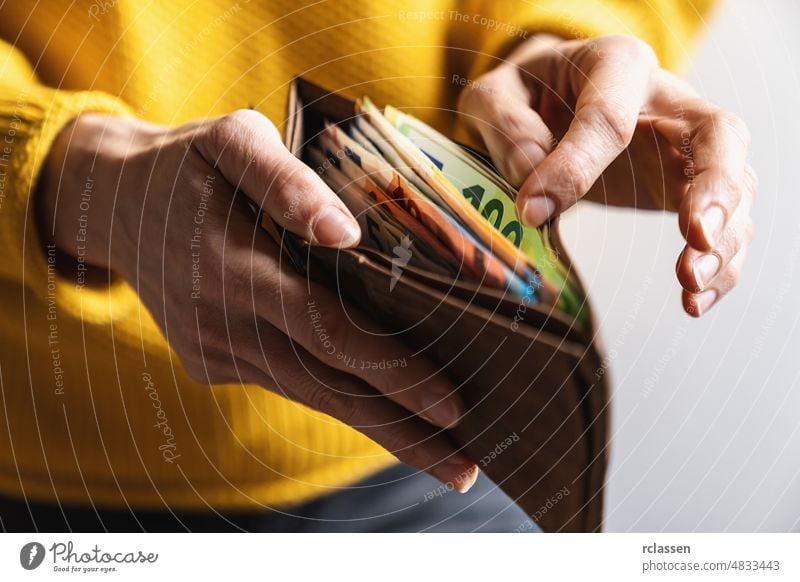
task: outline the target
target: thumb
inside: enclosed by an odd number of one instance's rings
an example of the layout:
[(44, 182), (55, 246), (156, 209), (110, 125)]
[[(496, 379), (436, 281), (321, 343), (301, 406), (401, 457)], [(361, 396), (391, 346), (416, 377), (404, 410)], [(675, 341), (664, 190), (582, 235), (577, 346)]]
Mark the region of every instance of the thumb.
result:
[(553, 135), (542, 119), (530, 106), (530, 94), (523, 84), (516, 66), (504, 65), (471, 84), (462, 92), (459, 101), (459, 109), (468, 125), (479, 132), (497, 168), (513, 186), (519, 187), (533, 171), (534, 167), (544, 160), (553, 148)]
[(360, 242), (361, 232), (357, 222), (341, 200), (312, 169), (299, 160), (285, 147), (275, 126), (262, 114), (254, 110), (242, 109), (204, 124), (195, 140), (195, 145), (206, 160), (216, 166), (228, 182), (245, 193), (252, 201), (266, 211), (278, 224), (314, 244), (336, 247), (352, 247)]

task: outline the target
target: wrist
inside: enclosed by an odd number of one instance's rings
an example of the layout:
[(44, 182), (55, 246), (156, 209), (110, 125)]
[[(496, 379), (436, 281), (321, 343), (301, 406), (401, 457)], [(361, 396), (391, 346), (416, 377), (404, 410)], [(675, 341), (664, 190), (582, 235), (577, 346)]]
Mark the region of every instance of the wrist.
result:
[[(91, 275), (93, 270), (110, 269), (120, 262), (116, 256), (126, 246), (117, 223), (128, 213), (129, 208), (141, 207), (142, 188), (135, 182), (136, 172), (125, 170), (125, 179), (122, 174), (131, 152), (135, 151), (145, 137), (138, 127), (143, 123), (133, 119), (97, 113), (86, 113), (75, 118), (60, 132), (53, 144), (43, 167), (36, 194), (41, 233), (44, 239), (55, 244), (62, 255), (71, 260), (79, 278), (82, 271)], [(114, 247), (110, 244), (113, 233)]]

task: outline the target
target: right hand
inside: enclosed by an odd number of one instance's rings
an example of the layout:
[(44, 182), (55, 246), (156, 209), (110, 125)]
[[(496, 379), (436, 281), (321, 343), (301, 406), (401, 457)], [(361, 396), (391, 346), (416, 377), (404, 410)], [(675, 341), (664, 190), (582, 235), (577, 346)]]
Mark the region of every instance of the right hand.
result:
[[(136, 120), (99, 114), (82, 114), (61, 132), (48, 157), (39, 194), (42, 224), (54, 225), (53, 237), (59, 249), (77, 258), (76, 237), (81, 195), (88, 175), (94, 182), (84, 259), (88, 264), (118, 273), (136, 290), (191, 377), (204, 384), (254, 383), (332, 416), (364, 433), (402, 460), (463, 491), (477, 478), (477, 466), (455, 448), (437, 427), (453, 426), (464, 411), (452, 382), (435, 367), (392, 337), (366, 332), (375, 326), (355, 309), (344, 313), (338, 296), (291, 270), (268, 235), (255, 225), (245, 197), (265, 210), (282, 226), (316, 244), (340, 247), (357, 245), (360, 235), (358, 224), (341, 201), (314, 172), (286, 150), (273, 123), (256, 111), (242, 110), (220, 118), (195, 122), (173, 129)], [(407, 366), (375, 370), (351, 362), (377, 362), (406, 361)]]

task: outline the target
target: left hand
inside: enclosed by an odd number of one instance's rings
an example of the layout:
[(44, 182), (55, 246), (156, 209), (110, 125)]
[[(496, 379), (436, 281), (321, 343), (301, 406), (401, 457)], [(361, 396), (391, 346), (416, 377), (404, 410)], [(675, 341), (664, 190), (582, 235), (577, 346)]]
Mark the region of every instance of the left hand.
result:
[(550, 36), (537, 36), (522, 44), (505, 62), (465, 87), (458, 108), (469, 124), (480, 133), (500, 171), (519, 189), (517, 212), (525, 224), (538, 226), (583, 198), (606, 204), (675, 211), (686, 244), (678, 259), (676, 272), (683, 289), (683, 307), (690, 315), (701, 316), (736, 284), (752, 235), (751, 206), (757, 190), (756, 176), (746, 161), (749, 145), (749, 133), (742, 120), (701, 98), (688, 84), (658, 66), (654, 52), (646, 43), (632, 37), (618, 36), (566, 41)]

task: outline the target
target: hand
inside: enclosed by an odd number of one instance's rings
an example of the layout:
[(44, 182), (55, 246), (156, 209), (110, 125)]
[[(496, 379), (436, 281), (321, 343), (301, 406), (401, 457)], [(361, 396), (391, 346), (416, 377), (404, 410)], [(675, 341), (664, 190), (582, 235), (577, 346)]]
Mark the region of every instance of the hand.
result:
[(619, 36), (567, 41), (543, 35), (521, 45), (503, 64), (466, 86), (458, 106), (470, 125), (480, 133), (499, 169), (520, 189), (517, 204), (518, 215), (526, 224), (538, 226), (584, 197), (600, 203), (678, 212), (679, 225), (686, 244), (679, 257), (676, 272), (683, 289), (683, 307), (690, 315), (701, 316), (736, 284), (752, 234), (750, 211), (757, 188), (754, 172), (746, 162), (750, 135), (741, 120), (704, 100), (684, 82), (659, 67), (654, 52), (646, 43), (630, 37)]
[[(363, 432), (404, 461), (466, 491), (476, 479), (478, 467), (455, 449), (436, 427), (454, 425), (464, 410), (450, 380), (395, 339), (366, 332), (373, 324), (357, 311), (343, 312), (338, 297), (285, 267), (277, 247), (257, 225), (246, 199), (263, 208), (283, 226), (315, 244), (346, 247), (359, 243), (360, 227), (343, 204), (318, 176), (283, 147), (277, 129), (261, 114), (244, 109), (221, 118), (191, 123), (173, 130), (141, 121), (95, 114), (83, 114), (61, 133), (48, 157), (39, 193), (42, 224), (54, 226), (53, 236), (59, 248), (77, 259), (76, 236), (79, 215), (87, 213), (85, 261), (121, 275), (138, 293), (191, 377), (204, 384), (255, 383), (330, 415)], [(93, 180), (91, 207), (81, 209), (81, 196), (87, 176)], [(406, 363), (386, 369), (357, 365), (393, 361)]]

